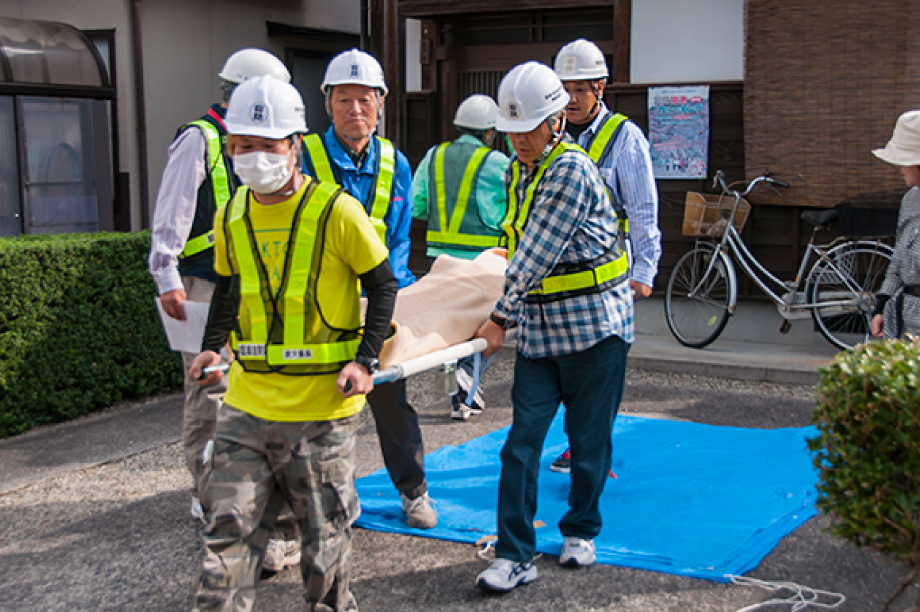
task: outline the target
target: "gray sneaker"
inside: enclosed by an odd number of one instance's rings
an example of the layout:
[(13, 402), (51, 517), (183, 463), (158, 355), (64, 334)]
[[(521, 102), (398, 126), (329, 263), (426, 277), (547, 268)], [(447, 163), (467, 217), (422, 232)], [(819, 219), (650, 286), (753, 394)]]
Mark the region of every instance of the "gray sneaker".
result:
[(272, 539), (268, 542), (263, 559), (263, 570), (270, 572), (279, 572), (284, 570), (285, 568), (299, 565), (301, 560), (301, 544), (299, 540), (290, 540)]
[(573, 567), (583, 567), (594, 564), (596, 557), (595, 550), (595, 546), (592, 540), (583, 539), (575, 537), (565, 537), (559, 559), (559, 564), (564, 566)]
[(437, 514), (432, 506), (433, 503), (427, 492), (416, 498), (411, 499), (401, 492), (400, 494), (403, 512), (406, 516), (407, 524), (411, 527), (422, 529), (428, 529), (434, 527), (437, 523), (438, 519)]
[(533, 583), (538, 577), (538, 569), (531, 563), (516, 563), (507, 559), (496, 558), (492, 560), (490, 567), (479, 574), (475, 583), (481, 589), (498, 592), (509, 592), (519, 585)]

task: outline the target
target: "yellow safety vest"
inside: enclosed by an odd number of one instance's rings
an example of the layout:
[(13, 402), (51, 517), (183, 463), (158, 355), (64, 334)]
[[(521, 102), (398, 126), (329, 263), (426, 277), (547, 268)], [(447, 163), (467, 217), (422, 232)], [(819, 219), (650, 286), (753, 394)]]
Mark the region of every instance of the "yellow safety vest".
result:
[[(600, 160), (607, 154), (621, 126), (628, 118), (624, 115), (617, 113), (606, 118), (590, 143), (587, 152), (589, 156), (596, 165), (600, 165)], [(615, 201), (608, 185), (608, 194), (618, 216), (618, 231), (628, 236), (629, 230), (629, 224), (625, 209)]]
[[(374, 188), (369, 192), (368, 202), (363, 203), (365, 210), (368, 214), (372, 225), (382, 242), (386, 245), (386, 228), (384, 220), (390, 201), (395, 178), (396, 162), (396, 151), (392, 142), (384, 138), (373, 136), (378, 144), (377, 164)], [(316, 174), (316, 179), (322, 182), (333, 184), (339, 184), (334, 172), (321, 135), (317, 134), (311, 134), (302, 139)]]
[[(468, 212), (468, 204), (474, 181), (486, 157), (492, 150), (488, 147), (479, 147), (473, 153), (467, 164), (455, 199), (448, 205), (447, 188), (445, 182), (444, 158), (447, 150), (451, 143), (443, 143), (434, 152), (432, 163), (434, 189), (437, 207), (437, 215), (430, 215), (428, 229), (426, 236), (429, 246), (453, 248), (469, 247), (472, 251), (500, 246), (501, 237), (479, 220), (477, 208)], [(461, 226), (476, 230), (477, 233), (461, 232)]]
[[(205, 137), (207, 145), (208, 163), (211, 190), (213, 194), (215, 211), (223, 207), (229, 200), (231, 196), (231, 188), (226, 167), (222, 153), (222, 141), (220, 133), (212, 124), (204, 120), (200, 119), (188, 123), (180, 129), (180, 132), (190, 126), (199, 127)], [(196, 233), (193, 226), (192, 233), (187, 241), (183, 250), (178, 257), (182, 259), (195, 255), (213, 247), (214, 241), (214, 232), (213, 227), (201, 233)]]
[[(329, 329), (319, 313), (316, 285), (323, 245), (318, 241), (322, 219), (328, 218), (326, 212), (343, 189), (333, 184), (313, 181), (308, 187), (295, 212), (281, 282), (274, 296), (267, 273), (261, 261), (257, 259), (258, 247), (248, 216), (250, 189), (241, 189), (233, 199), (227, 212), (226, 229), (234, 253), (240, 281), (240, 312), (246, 312), (249, 317), (239, 317), (238, 328), (231, 336), (231, 345), (244, 370), (303, 375), (333, 372), (355, 357), (360, 341), (359, 329), (345, 331)], [(266, 310), (266, 301), (270, 302), (271, 310)]]
[[(530, 292), (529, 296), (539, 297), (565, 293), (569, 292), (591, 290), (611, 281), (621, 282), (626, 279), (628, 271), (628, 256), (619, 236), (610, 254), (603, 256), (594, 262), (584, 262), (587, 269), (573, 272), (564, 272), (560, 270), (572, 265), (560, 266), (541, 281), (540, 286)], [(512, 179), (509, 189), (509, 206), (507, 215), (502, 225), (506, 234), (509, 261), (513, 258), (529, 217), (531, 205), (537, 188), (540, 183), (547, 168), (565, 151), (585, 152), (577, 145), (560, 142), (537, 169), (520, 205), (517, 199), (517, 187), (520, 181), (520, 163), (512, 163)]]
[(627, 120), (627, 117), (618, 113), (609, 116), (602, 124), (598, 132), (594, 137), (588, 148), (587, 154), (597, 166), (608, 149), (614, 136), (617, 132), (620, 125)]

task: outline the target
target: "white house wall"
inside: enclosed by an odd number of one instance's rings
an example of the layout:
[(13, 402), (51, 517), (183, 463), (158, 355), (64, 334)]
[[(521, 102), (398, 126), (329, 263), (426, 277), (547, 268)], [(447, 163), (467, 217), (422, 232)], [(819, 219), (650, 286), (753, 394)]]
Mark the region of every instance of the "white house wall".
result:
[(284, 48), (273, 44), (267, 35), (266, 20), (288, 25), (360, 33), (360, 0), (338, 0), (334, 2), (311, 0), (277, 2), (226, 0), (142, 0), (144, 33), (144, 62), (147, 109), (150, 204), (152, 211), (168, 148), (178, 126), (203, 114), (211, 104), (220, 100), (220, 81), (217, 75), (227, 56), (239, 48), (251, 46), (264, 48), (283, 58)]
[[(356, 34), (360, 32), (360, 0), (271, 0), (140, 0), (143, 46), (148, 168), (149, 206), (152, 214), (169, 144), (179, 126), (202, 115), (212, 103), (220, 100), (220, 84), (217, 75), (226, 57), (237, 49), (247, 46), (257, 46), (271, 51), (283, 58), (284, 48), (273, 44), (267, 35), (266, 20), (287, 25), (341, 31)], [(131, 173), (131, 221), (133, 231), (142, 228), (140, 184), (131, 10), (132, 0), (0, 0), (0, 16), (63, 22), (83, 30), (115, 30), (119, 139), (118, 147), (121, 171)]]
[(630, 61), (630, 81), (635, 84), (686, 83), (742, 80), (744, 75), (744, 0), (633, 0), (632, 13)]

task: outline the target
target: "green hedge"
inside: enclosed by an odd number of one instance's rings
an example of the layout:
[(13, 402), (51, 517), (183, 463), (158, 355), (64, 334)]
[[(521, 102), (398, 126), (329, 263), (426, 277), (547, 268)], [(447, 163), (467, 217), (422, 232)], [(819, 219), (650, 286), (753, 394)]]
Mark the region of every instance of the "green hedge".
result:
[(181, 357), (168, 348), (154, 301), (156, 289), (147, 269), (150, 232), (120, 234), (109, 233), (50, 235), (0, 239), (0, 437), (25, 432), (34, 426), (69, 419), (110, 405), (119, 400), (146, 396), (182, 385)]
[(838, 354), (833, 364), (821, 370), (813, 421), (820, 434), (808, 442), (819, 475), (817, 508), (834, 519), (828, 531), (857, 545), (891, 555), (910, 566), (911, 576), (889, 601), (889, 604), (920, 571), (920, 339), (868, 343)]

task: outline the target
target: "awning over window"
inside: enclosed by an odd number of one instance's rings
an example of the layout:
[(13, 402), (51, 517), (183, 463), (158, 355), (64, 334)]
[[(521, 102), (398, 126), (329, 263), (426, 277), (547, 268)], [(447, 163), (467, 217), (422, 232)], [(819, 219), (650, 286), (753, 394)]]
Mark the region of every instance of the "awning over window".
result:
[(93, 43), (76, 28), (59, 22), (28, 20), (0, 17), (0, 82), (9, 83), (101, 87), (109, 87), (109, 82), (104, 65)]

